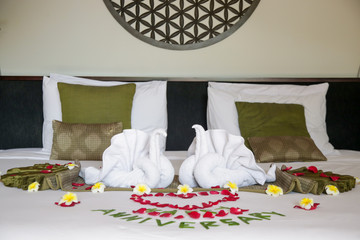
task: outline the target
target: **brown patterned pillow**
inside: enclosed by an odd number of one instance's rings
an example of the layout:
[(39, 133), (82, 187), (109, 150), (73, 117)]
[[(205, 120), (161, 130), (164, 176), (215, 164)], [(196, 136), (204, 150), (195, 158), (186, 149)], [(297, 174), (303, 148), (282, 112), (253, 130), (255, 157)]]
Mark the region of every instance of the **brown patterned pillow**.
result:
[(102, 160), (102, 155), (105, 149), (110, 146), (112, 136), (122, 132), (123, 127), (121, 122), (101, 124), (90, 124), (70, 123), (66, 123), (54, 120), (53, 122), (53, 144), (50, 159), (63, 160)]
[(249, 137), (248, 140), (257, 162), (275, 162), (316, 161), (327, 161), (326, 157), (322, 153), (316, 146), (311, 138), (303, 136), (272, 136), (268, 137)]

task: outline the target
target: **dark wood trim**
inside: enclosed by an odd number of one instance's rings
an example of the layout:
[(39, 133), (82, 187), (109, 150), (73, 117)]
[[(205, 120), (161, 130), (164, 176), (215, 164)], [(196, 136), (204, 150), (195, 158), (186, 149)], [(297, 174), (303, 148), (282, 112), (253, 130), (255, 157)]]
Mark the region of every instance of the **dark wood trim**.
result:
[[(171, 77), (167, 78), (163, 77), (129, 77), (123, 76), (119, 77), (109, 76), (84, 76), (82, 77), (95, 80), (108, 81), (138, 81), (161, 80), (180, 82), (186, 81), (193, 82), (221, 81), (226, 82), (265, 82), (280, 83), (303, 82), (315, 83), (318, 82), (360, 82), (360, 78), (299, 78), (283, 77), (279, 78), (275, 78), (269, 77), (270, 78), (263, 77), (255, 78), (213, 78), (179, 77)], [(41, 81), (43, 78), (43, 76), (0, 76), (0, 80), (10, 80), (35, 81)]]

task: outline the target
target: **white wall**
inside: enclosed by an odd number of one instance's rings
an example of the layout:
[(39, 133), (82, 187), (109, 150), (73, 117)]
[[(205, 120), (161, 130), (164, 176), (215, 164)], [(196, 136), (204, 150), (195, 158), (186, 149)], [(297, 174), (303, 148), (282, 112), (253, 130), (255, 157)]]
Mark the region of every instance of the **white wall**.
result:
[(158, 48), (138, 40), (121, 27), (111, 15), (101, 0), (0, 0), (0, 66), (2, 75), (46, 75), (52, 72), (74, 75), (120, 76), (211, 77), (356, 77), (360, 63), (360, 0), (262, 0), (250, 19), (232, 35), (219, 43), (205, 48), (187, 51), (177, 51)]

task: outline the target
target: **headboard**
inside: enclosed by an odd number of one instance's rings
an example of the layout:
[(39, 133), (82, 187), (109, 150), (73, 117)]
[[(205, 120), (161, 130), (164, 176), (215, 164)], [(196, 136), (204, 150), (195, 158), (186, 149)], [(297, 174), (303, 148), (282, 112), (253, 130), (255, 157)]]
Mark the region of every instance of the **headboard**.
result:
[[(0, 149), (35, 147), (42, 147), (42, 124), (43, 120), (42, 101), (42, 76), (2, 76), (0, 82)], [(258, 78), (256, 79), (226, 79), (227, 82), (241, 82), (265, 84), (298, 84), (305, 85), (325, 82), (329, 82), (329, 89), (327, 95), (327, 113), (326, 117), (327, 129), (330, 140), (336, 149), (345, 149), (360, 150), (360, 78)], [(206, 128), (207, 86), (209, 81), (215, 81), (211, 79), (176, 78), (161, 78), (167, 81), (168, 133), (166, 150), (187, 150), (195, 134), (194, 130), (190, 127), (194, 124), (199, 124)], [(144, 81), (158, 78), (101, 77), (87, 77), (92, 79), (105, 80), (134, 81)]]

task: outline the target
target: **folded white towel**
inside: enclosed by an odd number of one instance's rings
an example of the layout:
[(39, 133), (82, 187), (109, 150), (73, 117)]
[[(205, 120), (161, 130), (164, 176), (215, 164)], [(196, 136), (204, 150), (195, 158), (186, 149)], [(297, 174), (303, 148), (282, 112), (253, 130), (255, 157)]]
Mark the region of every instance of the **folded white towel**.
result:
[(199, 186), (205, 188), (209, 188), (215, 186), (224, 186), (228, 181), (236, 183), (238, 187), (248, 186), (256, 184), (262, 184), (276, 180), (275, 173), (276, 165), (271, 166), (267, 174), (263, 169), (257, 165), (253, 154), (244, 144), (244, 140), (241, 136), (237, 136), (230, 134), (224, 130), (220, 129), (206, 131), (199, 125), (194, 125), (196, 136), (189, 148), (189, 156), (182, 164), (179, 171), (179, 179), (182, 184), (187, 184), (193, 187)]
[(126, 129), (123, 132), (112, 137), (110, 146), (103, 152), (103, 162), (101, 170), (93, 167), (89, 167), (81, 170), (81, 175), (87, 184), (93, 184), (102, 181), (106, 186), (113, 187), (129, 187), (141, 183), (147, 184), (151, 188), (164, 188), (172, 183), (174, 176), (174, 169), (170, 161), (162, 153), (160, 145), (161, 137), (166, 137), (166, 132), (162, 129), (158, 129), (151, 133), (151, 135), (140, 130), (132, 129)]

